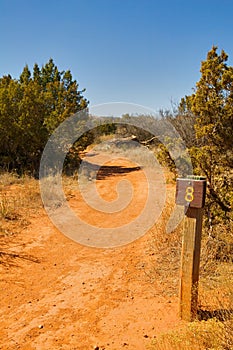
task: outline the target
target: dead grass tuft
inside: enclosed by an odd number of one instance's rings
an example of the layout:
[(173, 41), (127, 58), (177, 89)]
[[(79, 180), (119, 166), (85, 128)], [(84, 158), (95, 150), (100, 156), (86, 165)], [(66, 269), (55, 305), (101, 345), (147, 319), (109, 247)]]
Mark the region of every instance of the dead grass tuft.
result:
[(17, 175), (9, 173), (2, 173), (0, 176), (0, 235), (10, 235), (18, 233), (29, 224), (31, 215), (32, 217), (42, 205), (40, 196), (39, 187), (38, 181), (34, 179), (27, 176), (20, 178), (19, 179)]
[(206, 321), (197, 321), (188, 324), (181, 329), (164, 334), (159, 335), (153, 342), (151, 345), (150, 350), (191, 350), (228, 350), (232, 349), (233, 345), (233, 313), (229, 316), (223, 322), (218, 320), (217, 318), (211, 318)]

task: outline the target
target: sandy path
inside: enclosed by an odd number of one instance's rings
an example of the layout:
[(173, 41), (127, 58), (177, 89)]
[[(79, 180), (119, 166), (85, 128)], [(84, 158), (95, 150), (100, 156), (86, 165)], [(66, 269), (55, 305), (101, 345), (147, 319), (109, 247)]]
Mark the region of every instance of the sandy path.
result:
[[(38, 261), (18, 259), (17, 266), (3, 268), (1, 274), (1, 311), (0, 321), (1, 325), (0, 344), (0, 349), (31, 349), (35, 350), (60, 349), (74, 350), (79, 349), (127, 349), (135, 349), (142, 350), (151, 344), (152, 339), (161, 332), (175, 327), (179, 322), (177, 315), (177, 295), (167, 297), (161, 292), (163, 288), (168, 288), (157, 279), (148, 277), (147, 265), (156, 261), (150, 245), (151, 231), (139, 239), (125, 246), (108, 249), (86, 247), (73, 241), (66, 237), (55, 228), (47, 216), (44, 210), (40, 209), (31, 222), (30, 226), (18, 235), (17, 240), (20, 244), (17, 251), (32, 257)], [(103, 179), (99, 179), (98, 185), (102, 195), (108, 200), (114, 199), (109, 193), (109, 188), (113, 188), (123, 174), (111, 174)], [(101, 223), (102, 217), (91, 216), (89, 209), (84, 205), (80, 208), (80, 194), (76, 191), (69, 202), (70, 206), (84, 216)], [(129, 180), (135, 187), (142, 186), (145, 179), (142, 170), (129, 172), (124, 174), (124, 178)], [(135, 191), (140, 208), (142, 191)], [(131, 207), (128, 211), (128, 219), (135, 215)], [(114, 223), (122, 219), (116, 215)], [(121, 167), (132, 166), (125, 162)], [(120, 165), (112, 163), (112, 167)], [(112, 191), (112, 196), (117, 195)]]

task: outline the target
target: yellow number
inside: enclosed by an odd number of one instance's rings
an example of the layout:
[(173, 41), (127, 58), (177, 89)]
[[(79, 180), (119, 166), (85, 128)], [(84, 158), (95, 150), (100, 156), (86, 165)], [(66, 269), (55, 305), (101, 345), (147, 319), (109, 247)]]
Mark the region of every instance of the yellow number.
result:
[(187, 202), (192, 202), (194, 199), (194, 188), (190, 186), (186, 188), (186, 192), (185, 199)]

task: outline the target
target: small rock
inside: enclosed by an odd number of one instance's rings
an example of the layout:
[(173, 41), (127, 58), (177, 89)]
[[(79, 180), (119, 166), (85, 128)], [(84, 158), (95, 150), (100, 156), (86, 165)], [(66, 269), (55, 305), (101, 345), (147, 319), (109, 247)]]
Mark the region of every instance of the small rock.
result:
[(38, 328), (41, 329), (43, 328), (43, 325), (39, 325)]
[(146, 333), (144, 336), (144, 338), (148, 338), (149, 337)]

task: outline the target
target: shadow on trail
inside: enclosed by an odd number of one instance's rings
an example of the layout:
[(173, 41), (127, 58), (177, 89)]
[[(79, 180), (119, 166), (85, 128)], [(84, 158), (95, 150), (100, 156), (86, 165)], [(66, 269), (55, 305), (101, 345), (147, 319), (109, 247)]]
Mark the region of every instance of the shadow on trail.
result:
[(39, 259), (36, 258), (30, 255), (16, 253), (16, 252), (9, 253), (9, 252), (0, 251), (0, 265), (2, 265), (4, 267), (19, 267), (19, 262), (23, 260), (26, 261), (28, 261), (36, 263), (40, 263)]
[(98, 164), (90, 163), (86, 161), (82, 162), (82, 167), (81, 174), (87, 177), (95, 178), (96, 176), (96, 180), (103, 180), (108, 177), (119, 176), (124, 176), (132, 172), (138, 171), (142, 169), (140, 166), (134, 167), (128, 167), (113, 165), (115, 166), (107, 165), (99, 166)]
[(202, 320), (206, 321), (209, 319), (216, 318), (217, 320), (222, 322), (231, 319), (233, 315), (233, 309), (218, 309), (216, 310), (211, 311), (207, 310), (198, 310), (197, 314), (198, 320)]
[(97, 180), (102, 180), (106, 178), (106, 177), (115, 176), (123, 176), (129, 173), (141, 170), (142, 169), (138, 166), (139, 167), (132, 167), (114, 166), (102, 166), (97, 173)]
[[(7, 242), (5, 242), (3, 238), (0, 241), (1, 245), (0, 256), (0, 266), (8, 268), (11, 267), (19, 267), (20, 265), (23, 261), (27, 262), (40, 263), (40, 260), (32, 255), (19, 252), (18, 253), (15, 249), (13, 251), (13, 246)], [(20, 246), (20, 244), (14, 244), (14, 248), (17, 246)]]

